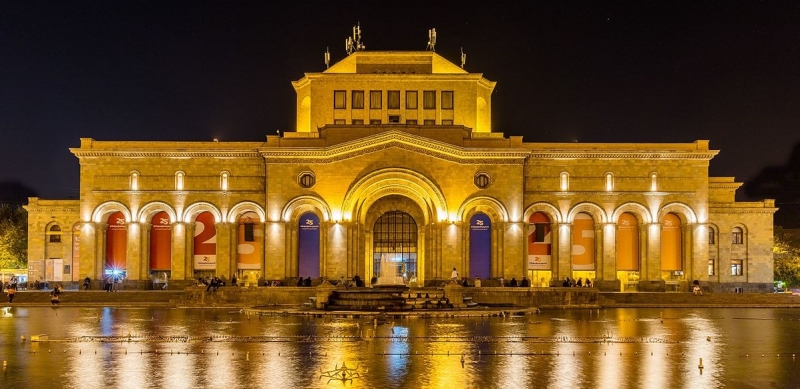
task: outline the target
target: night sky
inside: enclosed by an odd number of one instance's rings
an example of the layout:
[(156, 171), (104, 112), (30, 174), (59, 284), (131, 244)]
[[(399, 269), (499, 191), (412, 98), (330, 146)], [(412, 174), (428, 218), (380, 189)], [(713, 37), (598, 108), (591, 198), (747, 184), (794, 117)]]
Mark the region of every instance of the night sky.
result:
[(265, 2), (6, 1), (0, 11), (0, 181), (19, 181), (44, 198), (78, 198), (78, 161), (67, 149), (78, 146), (81, 136), (104, 140), (229, 140), (260, 141), (277, 130), (294, 131), (295, 95), (290, 83), (307, 73), (324, 71), (323, 53), (329, 46), (332, 64), (345, 57), (344, 40), (359, 21), (366, 50), (425, 50), (429, 28), (438, 30), (437, 53), (460, 65), (460, 48), (467, 54), (466, 69), (498, 82), (493, 98), (493, 129), (532, 142), (688, 142), (706, 138), (720, 154), (710, 162), (712, 176), (734, 176), (739, 182), (751, 179), (765, 167), (785, 164), (800, 135), (800, 2), (748, 1), (658, 1), (602, 2), (574, 1), (488, 2), (440, 2), (328, 2), (324, 5), (295, 1), (283, 5)]

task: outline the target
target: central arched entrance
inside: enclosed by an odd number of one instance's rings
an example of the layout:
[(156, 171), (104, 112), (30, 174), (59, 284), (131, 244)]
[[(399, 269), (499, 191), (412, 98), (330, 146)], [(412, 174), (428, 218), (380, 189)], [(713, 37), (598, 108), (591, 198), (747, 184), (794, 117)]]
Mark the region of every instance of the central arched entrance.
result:
[(417, 278), (418, 271), (417, 267), (418, 261), (418, 234), (416, 220), (406, 212), (394, 210), (383, 213), (375, 222), (372, 230), (373, 268), (376, 277), (385, 277), (391, 275), (402, 277), (404, 284)]

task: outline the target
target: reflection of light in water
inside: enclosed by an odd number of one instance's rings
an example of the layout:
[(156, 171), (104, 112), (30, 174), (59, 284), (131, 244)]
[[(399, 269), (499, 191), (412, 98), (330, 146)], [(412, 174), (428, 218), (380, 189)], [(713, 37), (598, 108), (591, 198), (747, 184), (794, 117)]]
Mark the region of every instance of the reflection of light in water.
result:
[(686, 356), (682, 359), (683, 363), (682, 370), (685, 382), (691, 382), (693, 386), (700, 387), (721, 387), (722, 383), (719, 380), (719, 375), (706, 372), (701, 375), (698, 368), (699, 358), (703, 358), (703, 365), (714, 367), (708, 370), (712, 372), (724, 367), (720, 357), (721, 351), (718, 346), (718, 342), (710, 342), (706, 340), (709, 336), (713, 339), (717, 338), (721, 335), (712, 321), (706, 318), (698, 317), (688, 318), (683, 320), (685, 334), (689, 344), (686, 350)]
[[(388, 345), (388, 353), (396, 355), (389, 356), (388, 364), (389, 370), (392, 376), (403, 376), (407, 371), (407, 366), (409, 362), (409, 344), (404, 339), (391, 342)], [(392, 334), (396, 336), (405, 338), (409, 335), (409, 331), (407, 327), (395, 326), (390, 329)]]

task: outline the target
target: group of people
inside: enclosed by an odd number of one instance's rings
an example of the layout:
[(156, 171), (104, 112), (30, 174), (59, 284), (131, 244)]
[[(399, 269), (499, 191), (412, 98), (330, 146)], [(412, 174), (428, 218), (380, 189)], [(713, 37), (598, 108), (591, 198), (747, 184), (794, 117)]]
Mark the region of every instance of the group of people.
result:
[(588, 277), (585, 281), (581, 278), (578, 278), (577, 281), (567, 276), (563, 282), (561, 287), (585, 287), (590, 288), (592, 287), (592, 283), (590, 279)]
[(312, 286), (312, 282), (310, 277), (304, 278), (301, 277), (298, 279), (297, 286), (304, 286), (308, 287)]
[[(213, 291), (217, 291), (218, 288), (225, 285), (225, 282), (217, 276), (214, 276), (208, 279), (201, 277), (198, 278), (198, 284), (201, 285), (206, 286), (206, 292)], [(234, 277), (233, 279), (235, 279), (235, 275)]]
[[(112, 275), (105, 280), (104, 289), (107, 292), (116, 292), (119, 288), (119, 284), (122, 280), (122, 275)], [(84, 280), (84, 287), (87, 287), (86, 279), (87, 281), (88, 277)]]
[(12, 303), (18, 286), (18, 279), (16, 276), (12, 276), (9, 280), (4, 286), (8, 295), (9, 301), (9, 303)]
[[(341, 278), (336, 284), (337, 286), (352, 287), (362, 287), (366, 286), (364, 281), (359, 275), (355, 275), (350, 281), (345, 280), (343, 276)], [(377, 278), (374, 278), (375, 281), (377, 281)]]

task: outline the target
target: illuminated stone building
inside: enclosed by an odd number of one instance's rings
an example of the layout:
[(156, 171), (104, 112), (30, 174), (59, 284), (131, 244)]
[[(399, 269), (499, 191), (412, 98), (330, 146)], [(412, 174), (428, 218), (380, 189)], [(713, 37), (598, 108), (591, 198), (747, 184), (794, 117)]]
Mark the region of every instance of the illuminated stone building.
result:
[(108, 277), (113, 271), (124, 272), (129, 287), (145, 287), (152, 278), (169, 276), (171, 288), (186, 285), (199, 276), (236, 274), (250, 284), (259, 279), (295, 283), (298, 277), (349, 279), (357, 275), (366, 281), (389, 270), (418, 285), (440, 285), (456, 267), (462, 277), (481, 277), (484, 286), (498, 285), (498, 278), (532, 279), (532, 287), (561, 286), (564, 277), (590, 279), (602, 290), (685, 291), (695, 278), (714, 291), (772, 290), (773, 201), (736, 202), (733, 195), (741, 183), (708, 176), (709, 161), (717, 154), (705, 140), (670, 144), (535, 143), (491, 129), (491, 97), (495, 84), (478, 73), (470, 73), (433, 52), (356, 52), (321, 73), (309, 73), (293, 83), (297, 96), (297, 129), (254, 142), (148, 142), (81, 140), (80, 147), (70, 149), (80, 162), (80, 201), (31, 199), (29, 206), (29, 258), (48, 278), (58, 272), (64, 280)]

